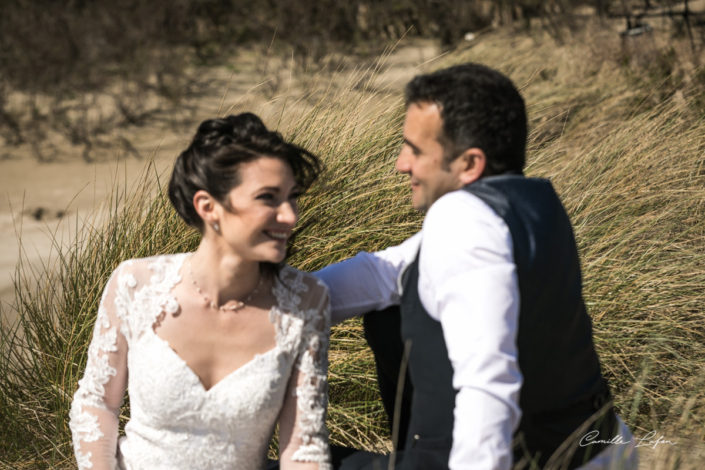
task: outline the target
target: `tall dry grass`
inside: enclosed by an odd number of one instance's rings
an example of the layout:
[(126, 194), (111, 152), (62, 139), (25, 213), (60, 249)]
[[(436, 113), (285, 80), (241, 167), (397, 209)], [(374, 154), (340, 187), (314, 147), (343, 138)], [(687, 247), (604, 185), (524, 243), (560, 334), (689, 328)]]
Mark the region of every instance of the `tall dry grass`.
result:
[[(623, 49), (617, 36), (595, 30), (559, 45), (541, 34), (520, 36), (494, 32), (436, 62), (433, 67), (470, 60), (483, 62), (507, 73), (520, 86), (528, 104), (531, 129), (527, 173), (552, 179), (574, 223), (584, 270), (584, 295), (593, 319), (596, 343), (620, 413), (639, 436), (653, 430), (679, 444), (659, 446), (646, 468), (698, 468), (697, 448), (705, 436), (703, 378), (705, 284), (704, 221), (705, 145), (703, 74), (677, 45), (652, 43)], [(105, 227), (87, 228), (71, 250), (61, 254), (54, 269), (39, 273), (39, 283), (20, 267), (17, 294), (24, 340), (4, 332), (0, 353), (0, 468), (73, 468), (66, 417), (72, 393), (85, 362), (85, 352), (100, 292), (110, 272), (122, 259), (192, 249), (198, 240), (171, 212), (161, 191), (154, 198), (138, 191), (116, 195), (110, 221)], [(400, 241), (420, 228), (421, 217), (410, 210), (407, 185), (392, 167), (399, 144), (403, 112), (400, 92), (384, 92), (375, 87), (375, 74), (361, 72), (322, 87), (313, 87), (302, 99), (313, 106), (300, 106), (290, 102), (277, 113), (266, 111), (267, 120), (297, 142), (321, 155), (328, 169), (302, 201), (301, 222), (290, 263), (310, 271), (363, 250), (375, 250)], [(329, 425), (333, 442), (371, 449), (389, 445), (382, 410), (376, 395), (371, 357), (364, 345), (359, 321), (349, 321), (334, 329), (331, 350)], [(636, 52), (652, 60), (637, 61)]]

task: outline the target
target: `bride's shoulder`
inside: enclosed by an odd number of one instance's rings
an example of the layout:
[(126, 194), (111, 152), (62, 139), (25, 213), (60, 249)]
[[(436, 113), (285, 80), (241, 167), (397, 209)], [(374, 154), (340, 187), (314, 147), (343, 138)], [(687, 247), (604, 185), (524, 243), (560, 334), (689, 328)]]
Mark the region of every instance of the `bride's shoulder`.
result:
[(179, 269), (188, 253), (181, 253), (177, 254), (163, 254), (140, 258), (135, 258), (122, 261), (114, 271), (113, 276), (125, 278), (132, 284), (142, 284), (166, 279), (178, 275)]
[(329, 299), (328, 288), (315, 276), (307, 272), (296, 269), (286, 264), (278, 273), (276, 285), (274, 292), (278, 300), (279, 305), (285, 310), (313, 321), (320, 317), (329, 317)]
[(289, 265), (284, 265), (279, 272), (279, 279), (284, 285), (301, 293), (305, 293), (309, 296), (319, 297), (328, 295), (328, 288), (321, 280), (312, 274), (295, 268)]

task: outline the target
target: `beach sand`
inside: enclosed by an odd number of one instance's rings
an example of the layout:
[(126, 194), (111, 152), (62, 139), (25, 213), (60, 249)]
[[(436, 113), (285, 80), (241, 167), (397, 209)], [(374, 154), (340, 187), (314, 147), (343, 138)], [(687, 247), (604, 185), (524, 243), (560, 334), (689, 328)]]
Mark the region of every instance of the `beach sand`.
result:
[[(96, 163), (87, 163), (80, 159), (39, 164), (34, 158), (17, 158), (0, 161), (0, 186), (2, 190), (0, 197), (0, 300), (3, 304), (4, 322), (13, 321), (14, 284), (17, 264), (21, 261), (27, 273), (55, 260), (57, 252), (70, 246), (77, 232), (89, 224), (97, 226), (104, 222), (101, 209), (115, 191), (139, 180), (145, 171), (152, 171), (144, 160), (126, 159)], [(155, 169), (164, 172), (171, 164), (174, 156), (165, 153), (154, 161)]]

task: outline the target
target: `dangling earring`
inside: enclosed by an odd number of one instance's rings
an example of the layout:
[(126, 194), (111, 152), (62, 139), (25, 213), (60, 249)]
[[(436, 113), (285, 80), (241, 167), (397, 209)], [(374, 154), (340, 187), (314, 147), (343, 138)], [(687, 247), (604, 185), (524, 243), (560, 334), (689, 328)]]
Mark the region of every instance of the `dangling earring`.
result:
[(213, 228), (216, 233), (220, 233), (220, 227), (218, 223), (219, 222), (214, 222), (212, 226)]

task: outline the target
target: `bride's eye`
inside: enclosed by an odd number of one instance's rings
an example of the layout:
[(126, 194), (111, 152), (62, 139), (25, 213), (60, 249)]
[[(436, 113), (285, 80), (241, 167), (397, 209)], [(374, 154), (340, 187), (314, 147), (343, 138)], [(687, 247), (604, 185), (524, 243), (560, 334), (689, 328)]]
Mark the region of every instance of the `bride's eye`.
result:
[(256, 199), (260, 200), (267, 201), (267, 202), (272, 201), (275, 199), (275, 195), (272, 193), (263, 193), (256, 196)]

